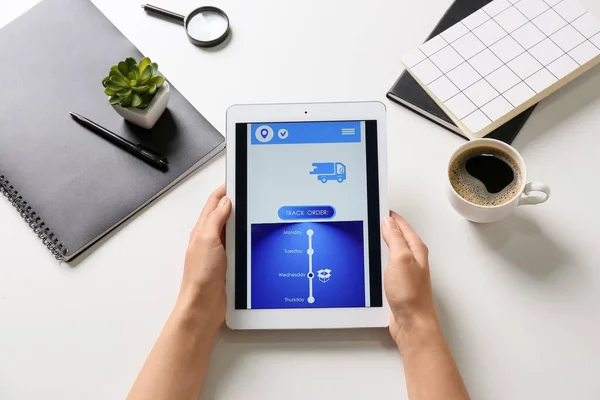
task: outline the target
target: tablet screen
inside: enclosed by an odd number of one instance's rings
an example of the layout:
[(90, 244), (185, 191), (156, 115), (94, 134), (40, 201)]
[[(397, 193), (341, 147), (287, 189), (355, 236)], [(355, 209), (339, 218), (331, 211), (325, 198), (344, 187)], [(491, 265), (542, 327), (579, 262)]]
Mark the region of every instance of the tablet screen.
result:
[(236, 125), (236, 264), (235, 309), (382, 307), (379, 220), (379, 194), (376, 121), (320, 121), (316, 122), (249, 123)]

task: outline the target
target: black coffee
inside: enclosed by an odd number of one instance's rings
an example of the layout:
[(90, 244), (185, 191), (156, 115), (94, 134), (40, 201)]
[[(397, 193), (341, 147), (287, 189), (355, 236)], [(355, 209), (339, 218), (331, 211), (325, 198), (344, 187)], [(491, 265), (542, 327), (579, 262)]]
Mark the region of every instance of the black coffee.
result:
[(503, 204), (513, 199), (520, 191), (522, 184), (522, 174), (516, 160), (507, 153), (499, 149), (487, 146), (482, 146), (466, 150), (455, 157), (449, 169), (449, 175), (450, 181), (455, 191), (466, 200), (475, 204), (486, 206), (495, 206)]

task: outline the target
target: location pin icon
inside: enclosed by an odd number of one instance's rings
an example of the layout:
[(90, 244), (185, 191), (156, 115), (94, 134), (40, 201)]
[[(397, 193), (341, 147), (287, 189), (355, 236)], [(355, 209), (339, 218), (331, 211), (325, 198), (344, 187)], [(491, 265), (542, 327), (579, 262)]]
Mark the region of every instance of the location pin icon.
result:
[(265, 128), (264, 127), (261, 131), (261, 135), (263, 138), (264, 140), (268, 135), (268, 130)]

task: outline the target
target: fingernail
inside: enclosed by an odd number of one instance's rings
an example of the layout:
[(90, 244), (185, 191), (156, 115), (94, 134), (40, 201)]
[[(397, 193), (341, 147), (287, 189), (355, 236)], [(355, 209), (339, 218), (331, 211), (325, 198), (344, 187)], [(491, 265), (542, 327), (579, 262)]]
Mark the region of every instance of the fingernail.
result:
[(396, 228), (398, 227), (396, 223), (392, 217), (388, 216), (384, 220), (386, 227), (391, 228)]
[(218, 206), (219, 207), (221, 207), (225, 206), (228, 202), (230, 200), (226, 197), (224, 197), (219, 201)]

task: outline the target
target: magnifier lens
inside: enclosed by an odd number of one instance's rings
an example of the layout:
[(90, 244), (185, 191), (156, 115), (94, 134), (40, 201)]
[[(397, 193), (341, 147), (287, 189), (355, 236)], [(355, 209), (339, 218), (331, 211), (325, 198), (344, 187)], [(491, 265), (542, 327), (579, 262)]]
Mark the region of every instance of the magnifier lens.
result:
[(202, 11), (194, 15), (188, 22), (187, 26), (188, 34), (196, 40), (205, 42), (214, 40), (222, 36), (226, 32), (228, 25), (227, 20), (220, 14), (214, 11), (206, 10), (207, 11)]

